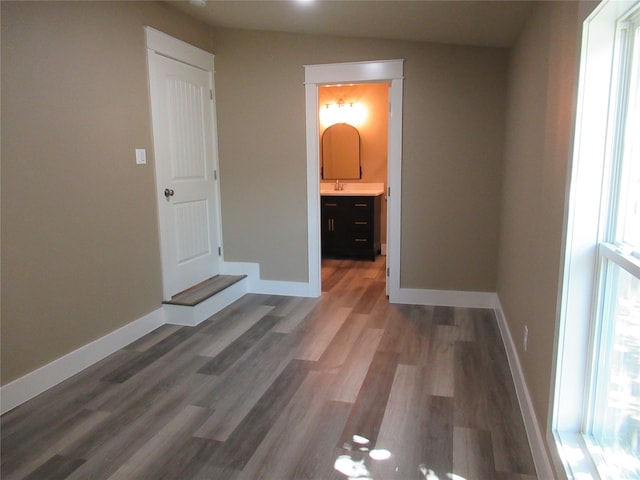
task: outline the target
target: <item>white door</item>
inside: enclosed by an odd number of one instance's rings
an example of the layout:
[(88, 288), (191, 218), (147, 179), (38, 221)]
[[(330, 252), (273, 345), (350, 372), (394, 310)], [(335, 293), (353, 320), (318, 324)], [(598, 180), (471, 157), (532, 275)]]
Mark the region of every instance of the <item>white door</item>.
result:
[(216, 170), (217, 158), (213, 90), (213, 70), (208, 71), (164, 56), (150, 50), (148, 57), (160, 229), (164, 295), (166, 299), (220, 272), (219, 194)]

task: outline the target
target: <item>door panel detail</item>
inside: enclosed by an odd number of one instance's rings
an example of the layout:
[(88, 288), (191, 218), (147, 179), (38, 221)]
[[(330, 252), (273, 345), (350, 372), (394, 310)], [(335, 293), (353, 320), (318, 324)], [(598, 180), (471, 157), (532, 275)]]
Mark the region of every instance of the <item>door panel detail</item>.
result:
[(206, 177), (206, 146), (204, 142), (205, 136), (205, 121), (203, 107), (205, 103), (205, 99), (203, 87), (180, 78), (168, 78), (166, 85), (169, 110), (171, 155), (173, 176), (174, 180), (185, 179), (202, 179)]
[(195, 201), (175, 205), (177, 241), (177, 261), (179, 265), (197, 258), (211, 254), (211, 248), (208, 206), (206, 201)]

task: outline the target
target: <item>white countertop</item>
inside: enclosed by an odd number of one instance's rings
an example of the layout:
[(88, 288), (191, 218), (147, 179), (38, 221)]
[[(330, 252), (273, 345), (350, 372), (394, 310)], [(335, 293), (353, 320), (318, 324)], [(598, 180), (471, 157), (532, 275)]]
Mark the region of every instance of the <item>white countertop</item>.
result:
[(358, 183), (340, 182), (342, 189), (340, 190), (335, 190), (335, 182), (331, 183), (320, 183), (320, 192), (321, 196), (376, 196), (384, 194), (384, 183)]

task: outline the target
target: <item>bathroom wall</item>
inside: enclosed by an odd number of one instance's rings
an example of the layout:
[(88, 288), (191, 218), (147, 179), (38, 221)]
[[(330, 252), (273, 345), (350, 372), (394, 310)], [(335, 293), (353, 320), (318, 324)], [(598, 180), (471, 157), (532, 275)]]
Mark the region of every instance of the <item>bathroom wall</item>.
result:
[[(388, 115), (388, 95), (389, 85), (385, 83), (368, 83), (364, 84), (319, 87), (318, 92), (319, 106), (320, 110), (327, 104), (333, 104), (342, 98), (345, 103), (359, 103), (365, 107), (367, 114), (364, 121), (357, 126), (360, 136), (362, 176), (361, 180), (345, 180), (346, 183), (384, 183), (386, 192), (387, 178)], [(383, 196), (380, 224), (381, 234), (381, 242), (386, 245), (386, 227), (387, 209), (386, 196)], [(323, 124), (321, 115), (320, 132), (320, 140), (327, 125)], [(320, 181), (332, 183), (332, 180)]]

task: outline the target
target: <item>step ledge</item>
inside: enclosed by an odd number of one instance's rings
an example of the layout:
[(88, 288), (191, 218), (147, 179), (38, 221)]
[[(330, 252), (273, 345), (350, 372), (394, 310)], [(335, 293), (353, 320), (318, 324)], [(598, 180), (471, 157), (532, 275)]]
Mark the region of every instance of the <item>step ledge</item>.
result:
[(194, 306), (189, 306), (170, 304), (164, 303), (163, 310), (165, 315), (166, 323), (171, 324), (187, 326), (195, 326), (202, 322), (248, 293), (247, 288), (247, 282), (244, 278), (225, 289)]
[(163, 301), (163, 304), (190, 307), (194, 307), (205, 301), (246, 278), (246, 275), (217, 275), (208, 279), (193, 286), (188, 289), (173, 296), (171, 300)]

